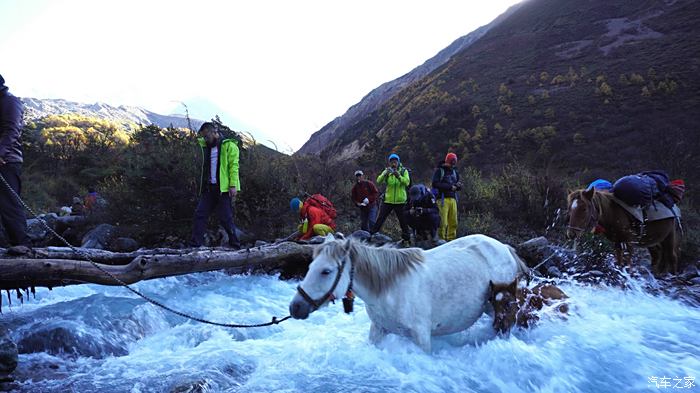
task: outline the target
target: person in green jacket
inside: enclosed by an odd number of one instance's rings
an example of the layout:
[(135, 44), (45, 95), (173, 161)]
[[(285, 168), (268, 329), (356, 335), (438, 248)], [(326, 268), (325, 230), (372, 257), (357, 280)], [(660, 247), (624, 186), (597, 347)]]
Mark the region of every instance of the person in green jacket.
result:
[(387, 184), (386, 191), (384, 195), (384, 199), (375, 224), (370, 233), (373, 234), (379, 232), (382, 226), (392, 211), (397, 215), (402, 232), (402, 238), (404, 242), (410, 242), (410, 230), (404, 214), (404, 208), (407, 201), (407, 194), (406, 189), (410, 183), (410, 176), (407, 169), (401, 165), (399, 154), (392, 153), (388, 158), (389, 166), (377, 177), (376, 184)]
[(202, 167), (199, 191), (201, 195), (195, 212), (191, 244), (196, 247), (203, 245), (207, 221), (210, 214), (216, 208), (222, 226), (229, 236), (229, 246), (235, 249), (240, 249), (240, 243), (236, 233), (236, 227), (233, 220), (233, 213), (232, 202), (241, 190), (239, 176), (239, 149), (235, 140), (222, 138), (214, 123), (206, 122), (200, 127), (197, 140), (202, 150)]

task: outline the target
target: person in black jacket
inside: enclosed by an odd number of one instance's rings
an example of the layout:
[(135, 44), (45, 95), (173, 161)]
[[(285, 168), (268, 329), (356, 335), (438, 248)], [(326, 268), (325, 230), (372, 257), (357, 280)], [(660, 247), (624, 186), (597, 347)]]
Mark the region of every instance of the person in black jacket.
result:
[(423, 184), (412, 186), (409, 191), (409, 199), (405, 207), (404, 213), (409, 226), (412, 230), (415, 238), (424, 237), (428, 235), (430, 240), (439, 241), (438, 232), (440, 225), (440, 217), (434, 196)]
[(0, 218), (11, 246), (29, 246), (30, 242), (26, 232), (26, 219), (22, 204), (8, 187), (19, 195), (21, 188), (21, 169), (23, 161), (22, 149), (20, 140), (22, 128), (23, 106), (20, 99), (9, 93), (8, 89), (4, 84), (4, 79), (0, 75), (0, 174), (5, 181), (0, 180)]

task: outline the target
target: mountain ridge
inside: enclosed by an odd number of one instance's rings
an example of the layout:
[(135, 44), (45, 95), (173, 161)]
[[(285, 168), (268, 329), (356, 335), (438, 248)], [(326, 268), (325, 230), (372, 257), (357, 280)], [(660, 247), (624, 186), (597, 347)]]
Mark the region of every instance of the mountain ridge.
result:
[[(174, 115), (162, 115), (140, 107), (123, 105), (117, 106), (97, 102), (90, 104), (61, 99), (45, 99), (22, 97), (21, 99), (25, 107), (25, 119), (33, 120), (50, 115), (56, 115), (70, 113), (96, 117), (122, 124), (128, 128), (141, 124), (146, 125), (153, 124), (163, 128), (171, 126), (178, 128), (189, 128), (187, 120), (184, 116)], [(190, 118), (192, 127), (196, 129), (205, 121)]]
[(519, 8), (523, 3), (519, 3), (512, 6), (502, 14), (489, 23), (476, 29), (468, 34), (457, 39), (448, 46), (426, 61), (400, 77), (385, 83), (374, 89), (346, 111), (343, 115), (337, 117), (313, 134), (309, 139), (295, 154), (320, 154), (332, 141), (340, 136), (362, 117), (375, 110), (405, 87), (424, 77), (448, 61), (453, 56), (476, 42), (491, 29), (500, 23)]

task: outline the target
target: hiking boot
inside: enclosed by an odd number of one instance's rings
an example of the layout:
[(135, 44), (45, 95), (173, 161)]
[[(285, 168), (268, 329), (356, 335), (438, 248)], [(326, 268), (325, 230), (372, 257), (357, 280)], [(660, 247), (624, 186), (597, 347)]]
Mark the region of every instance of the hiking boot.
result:
[(7, 253), (8, 255), (19, 256), (30, 254), (32, 250), (31, 248), (25, 245), (16, 245), (18, 246), (14, 246), (7, 249)]

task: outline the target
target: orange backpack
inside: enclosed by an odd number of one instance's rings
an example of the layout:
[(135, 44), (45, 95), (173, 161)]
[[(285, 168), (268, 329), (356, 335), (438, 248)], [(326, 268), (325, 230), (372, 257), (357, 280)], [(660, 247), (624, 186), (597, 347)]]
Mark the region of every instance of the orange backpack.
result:
[(314, 194), (309, 197), (304, 201), (304, 205), (317, 207), (323, 210), (331, 219), (335, 219), (337, 215), (336, 210), (334, 206), (327, 198), (320, 194)]

